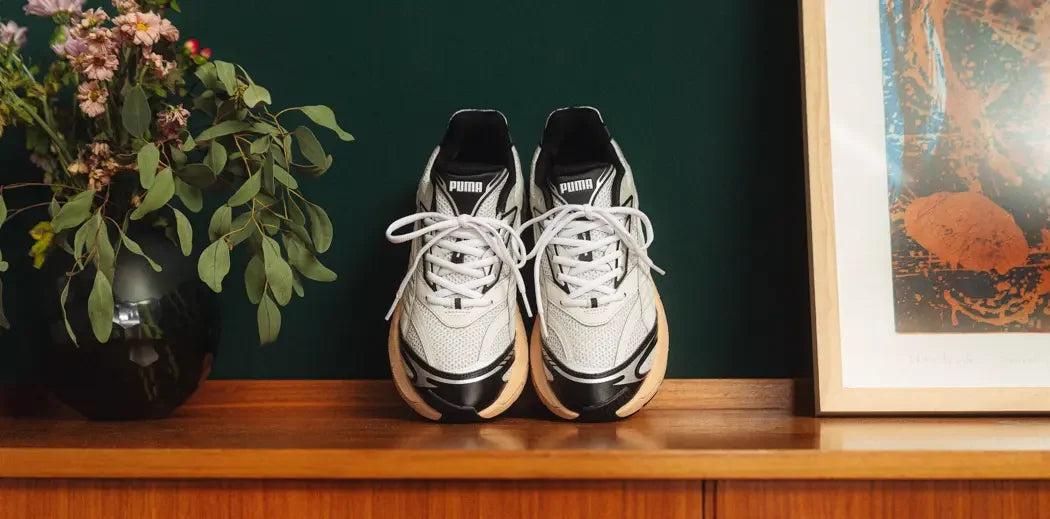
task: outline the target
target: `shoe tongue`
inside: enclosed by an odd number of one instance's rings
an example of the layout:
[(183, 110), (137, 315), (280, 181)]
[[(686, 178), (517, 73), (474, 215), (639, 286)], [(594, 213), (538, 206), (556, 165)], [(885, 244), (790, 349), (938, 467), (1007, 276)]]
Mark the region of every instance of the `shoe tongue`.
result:
[[(499, 186), (498, 180), (506, 168), (497, 165), (473, 163), (450, 162), (435, 168), (433, 174), (435, 181), (442, 185), (442, 189), (438, 189), (438, 196), (448, 202), (448, 206), (439, 205), (439, 211), (451, 214), (476, 214), (478, 203), (485, 195)], [(492, 215), (477, 215), (481, 216), (494, 216)]]
[(590, 163), (567, 165), (556, 165), (552, 167), (549, 183), (553, 193), (570, 204), (589, 204), (597, 206), (610, 206), (611, 200), (603, 202), (602, 196), (596, 196), (601, 191), (605, 191), (612, 186), (607, 178), (603, 186), (600, 181), (613, 167), (607, 163), (594, 162)]

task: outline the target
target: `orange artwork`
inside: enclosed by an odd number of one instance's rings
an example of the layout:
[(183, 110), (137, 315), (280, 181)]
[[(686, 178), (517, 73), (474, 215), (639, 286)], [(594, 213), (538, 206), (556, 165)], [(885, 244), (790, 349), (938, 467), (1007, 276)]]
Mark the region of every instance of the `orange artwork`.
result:
[(896, 330), (902, 333), (1030, 332), (1050, 333), (1050, 0), (881, 0), (884, 93)]

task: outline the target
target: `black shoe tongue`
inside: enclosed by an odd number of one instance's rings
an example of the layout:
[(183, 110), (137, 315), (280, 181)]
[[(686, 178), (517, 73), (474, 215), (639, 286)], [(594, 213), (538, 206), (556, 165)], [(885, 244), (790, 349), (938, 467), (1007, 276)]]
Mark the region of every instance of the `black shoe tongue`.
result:
[(450, 199), (456, 214), (473, 214), (475, 207), (484, 195), (494, 187), (495, 182), (501, 175), (506, 168), (490, 164), (460, 163), (445, 163), (439, 168), (435, 167), (434, 176), (444, 187), (443, 193)]
[(610, 169), (611, 165), (607, 163), (594, 162), (582, 164), (564, 165), (556, 165), (552, 167), (550, 178), (551, 190), (570, 204), (587, 204), (592, 202), (593, 195), (599, 187), (599, 179)]

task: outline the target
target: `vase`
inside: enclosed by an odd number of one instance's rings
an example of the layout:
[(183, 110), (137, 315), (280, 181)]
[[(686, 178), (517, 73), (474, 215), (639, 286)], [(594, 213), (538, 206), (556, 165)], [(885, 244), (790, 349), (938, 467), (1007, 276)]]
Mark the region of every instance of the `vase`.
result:
[(167, 417), (191, 396), (208, 375), (220, 336), (221, 317), (218, 296), (197, 278), (196, 256), (184, 257), (177, 246), (166, 237), (163, 229), (137, 222), (128, 228), (128, 234), (163, 270), (156, 273), (145, 259), (124, 249), (117, 255), (113, 281), (114, 311), (112, 332), (107, 342), (101, 344), (92, 332), (86, 304), (96, 275), (93, 265), (71, 279), (65, 306), (69, 325), (76, 337), (75, 343), (67, 332), (59, 300), (73, 261), (70, 256), (60, 251), (53, 251), (43, 272), (49, 287), (39, 314), (46, 316), (47, 325), (39, 328), (43, 350), (41, 370), (47, 384), (56, 397), (89, 419), (123, 420)]

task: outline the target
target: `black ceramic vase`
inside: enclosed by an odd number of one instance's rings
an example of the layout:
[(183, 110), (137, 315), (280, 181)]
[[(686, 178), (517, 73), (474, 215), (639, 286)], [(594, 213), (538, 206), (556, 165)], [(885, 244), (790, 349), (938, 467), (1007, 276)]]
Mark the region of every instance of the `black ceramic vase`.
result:
[(129, 234), (163, 270), (156, 273), (143, 258), (123, 249), (117, 256), (113, 286), (115, 308), (111, 335), (107, 343), (99, 343), (92, 332), (87, 310), (87, 301), (95, 275), (93, 266), (74, 277), (70, 285), (66, 305), (68, 319), (79, 345), (74, 344), (66, 331), (58, 301), (73, 259), (60, 251), (52, 253), (43, 272), (50, 288), (40, 313), (47, 316), (48, 324), (41, 327), (42, 365), (43, 374), (54, 394), (61, 400), (88, 418), (117, 420), (159, 418), (168, 416), (191, 395), (208, 375), (220, 335), (220, 307), (217, 295), (198, 279), (195, 256), (185, 257), (160, 228), (138, 223), (129, 228)]

